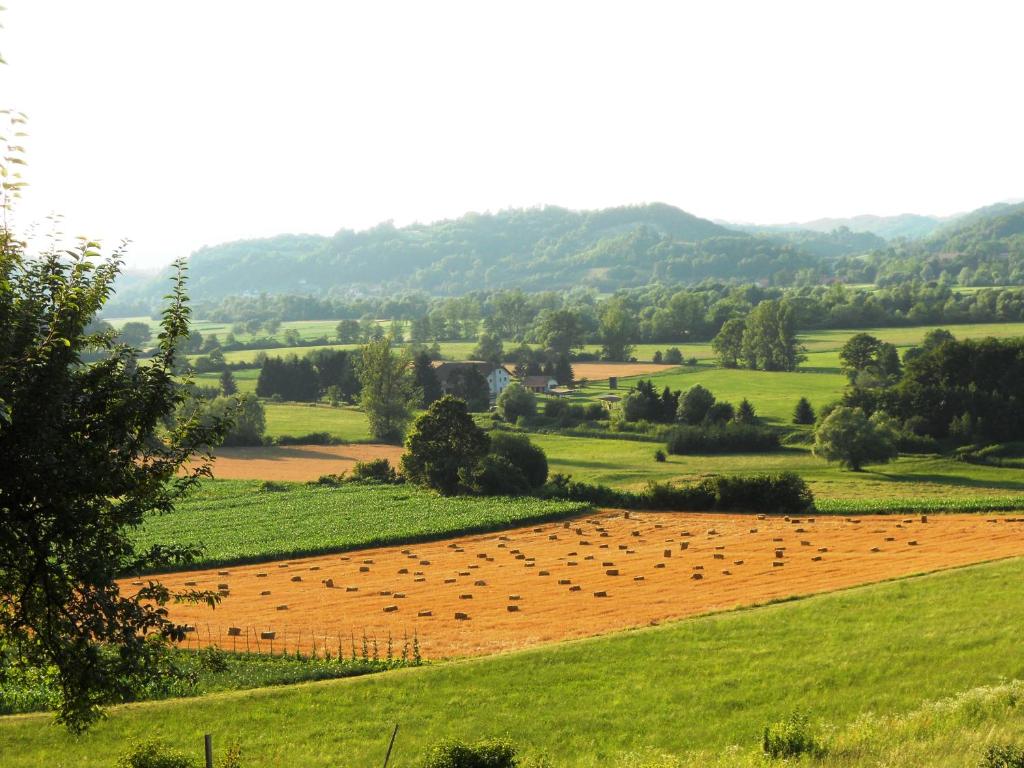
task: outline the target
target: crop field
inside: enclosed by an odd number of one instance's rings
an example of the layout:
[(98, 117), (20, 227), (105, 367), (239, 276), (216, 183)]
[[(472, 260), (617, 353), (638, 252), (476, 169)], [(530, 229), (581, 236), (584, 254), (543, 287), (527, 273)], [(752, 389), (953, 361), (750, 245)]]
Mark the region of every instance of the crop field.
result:
[[(202, 734), (212, 732), (220, 744), (239, 741), (249, 765), (364, 766), (383, 759), (392, 722), (402, 725), (392, 758), (396, 766), (419, 765), (425, 749), (443, 738), (509, 737), (530, 757), (548, 756), (555, 766), (629, 766), (632, 753), (716, 754), (735, 744), (743, 752), (757, 748), (762, 728), (799, 708), (838, 728), (854, 728), (871, 711), (902, 719), (928, 701), (1024, 674), (1019, 635), (1024, 619), (1024, 560), (1017, 559), (715, 615), (587, 640), (361, 678), (112, 708), (108, 717), (82, 738), (53, 727), (52, 715), (0, 718), (0, 739), (9, 768), (108, 768), (125, 749), (125, 734), (145, 734), (201, 756)], [(930, 762), (879, 761), (877, 765), (974, 765), (976, 761), (957, 753), (925, 756)], [(944, 724), (944, 733), (958, 733), (949, 719), (936, 720), (933, 713), (927, 722)], [(974, 706), (972, 724), (987, 710)], [(1009, 723), (1005, 706), (995, 720)], [(735, 766), (738, 761), (709, 764)]]
[(214, 476), (219, 479), (234, 480), (264, 480), (306, 482), (316, 480), (323, 475), (349, 472), (356, 463), (382, 458), (388, 459), (393, 466), (397, 466), (404, 449), (400, 446), (381, 444), (353, 444), (342, 446), (322, 446), (316, 445), (219, 448), (213, 466)]
[(406, 547), (394, 547), (236, 568), (176, 574), (165, 581), (172, 588), (222, 589), (227, 595), (219, 607), (183, 606), (171, 609), (173, 619), (207, 630), (198, 641), (234, 648), (242, 640), (227, 632), (236, 626), (250, 651), (272, 635), (277, 648), (332, 648), (343, 652), (346, 638), (365, 632), (377, 638), (417, 634), (426, 653), (433, 657), (478, 655), (668, 621), (692, 615), (1024, 554), (1024, 518), (966, 516), (777, 518), (765, 516), (604, 512), (562, 522)]
[(580, 512), (588, 507), (578, 503), (544, 501), (530, 498), (476, 497), (443, 497), (407, 486), (379, 486), (351, 484), (336, 488), (285, 483), (268, 491), (258, 481), (204, 481), (195, 494), (178, 503), (173, 513), (149, 516), (134, 537), (141, 548), (153, 544), (202, 544), (206, 550), (199, 565), (250, 562), (433, 538), (470, 531), (494, 530), (526, 522), (557, 518)]

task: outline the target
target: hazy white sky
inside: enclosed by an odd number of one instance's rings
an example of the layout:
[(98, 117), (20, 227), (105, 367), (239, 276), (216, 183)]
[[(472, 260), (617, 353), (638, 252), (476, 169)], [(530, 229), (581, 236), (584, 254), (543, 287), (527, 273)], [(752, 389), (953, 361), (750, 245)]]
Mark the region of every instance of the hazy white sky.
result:
[(5, 0), (0, 37), (0, 104), (29, 113), (29, 188), (17, 219), (22, 226), (54, 210), (65, 215), (67, 233), (133, 239), (130, 263), (160, 264), (205, 244), (288, 231), (329, 233), (392, 219), (397, 224), (458, 216), (465, 212), (554, 203), (578, 209), (663, 200), (705, 217), (766, 223), (868, 213), (950, 213), (1024, 195), (1024, 106), (1022, 93), (1024, 2), (836, 2), (557, 2), (340, 2), (232, 0)]

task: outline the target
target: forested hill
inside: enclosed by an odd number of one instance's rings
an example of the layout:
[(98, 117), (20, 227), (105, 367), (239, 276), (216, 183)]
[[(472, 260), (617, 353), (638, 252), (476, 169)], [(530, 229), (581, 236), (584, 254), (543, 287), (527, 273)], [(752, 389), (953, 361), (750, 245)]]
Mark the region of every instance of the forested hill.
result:
[[(582, 212), (550, 207), (466, 215), (458, 219), (399, 228), (386, 223), (362, 232), (343, 230), (331, 237), (312, 235), (283, 235), (265, 239), (231, 242), (198, 250), (190, 259), (190, 293), (199, 300), (245, 293), (355, 294), (418, 290), (433, 295), (450, 295), (485, 289), (518, 287), (528, 291), (588, 287), (604, 291), (656, 282), (695, 283), (707, 278), (749, 281), (789, 282), (800, 269), (816, 268), (821, 260), (814, 247), (768, 236), (757, 236), (729, 229), (662, 203)], [(864, 251), (863, 244), (825, 235), (815, 237), (831, 256)], [(159, 281), (147, 291), (122, 292), (118, 300), (159, 298), (165, 286)]]

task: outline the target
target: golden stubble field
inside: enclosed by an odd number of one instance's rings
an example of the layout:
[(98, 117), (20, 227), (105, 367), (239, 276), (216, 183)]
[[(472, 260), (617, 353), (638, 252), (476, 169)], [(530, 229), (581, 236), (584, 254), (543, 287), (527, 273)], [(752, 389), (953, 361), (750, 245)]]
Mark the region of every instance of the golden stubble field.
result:
[(383, 648), (389, 635), (399, 647), (403, 637), (418, 636), (424, 654), (433, 658), (487, 654), (532, 645), (594, 635), (793, 596), (810, 594), (1006, 557), (1024, 555), (1024, 518), (948, 515), (906, 518), (891, 516), (790, 518), (731, 515), (602, 511), (573, 520), (434, 542), (168, 575), (161, 580), (172, 588), (222, 589), (225, 595), (220, 607), (175, 606), (171, 617), (195, 626), (188, 643), (262, 652), (315, 648), (349, 652), (353, 636), (359, 645), (364, 632)]

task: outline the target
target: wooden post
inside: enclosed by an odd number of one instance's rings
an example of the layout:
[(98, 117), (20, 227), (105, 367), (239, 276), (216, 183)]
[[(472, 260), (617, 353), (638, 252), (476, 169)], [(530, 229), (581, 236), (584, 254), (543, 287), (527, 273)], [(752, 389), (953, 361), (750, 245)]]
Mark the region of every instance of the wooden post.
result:
[(387, 768), (387, 767), (398, 730), (400, 724), (396, 723), (394, 730), (391, 737), (384, 761), (383, 768)]
[(205, 758), (205, 762), (206, 768), (214, 768), (213, 755), (212, 738), (212, 734), (204, 734)]

